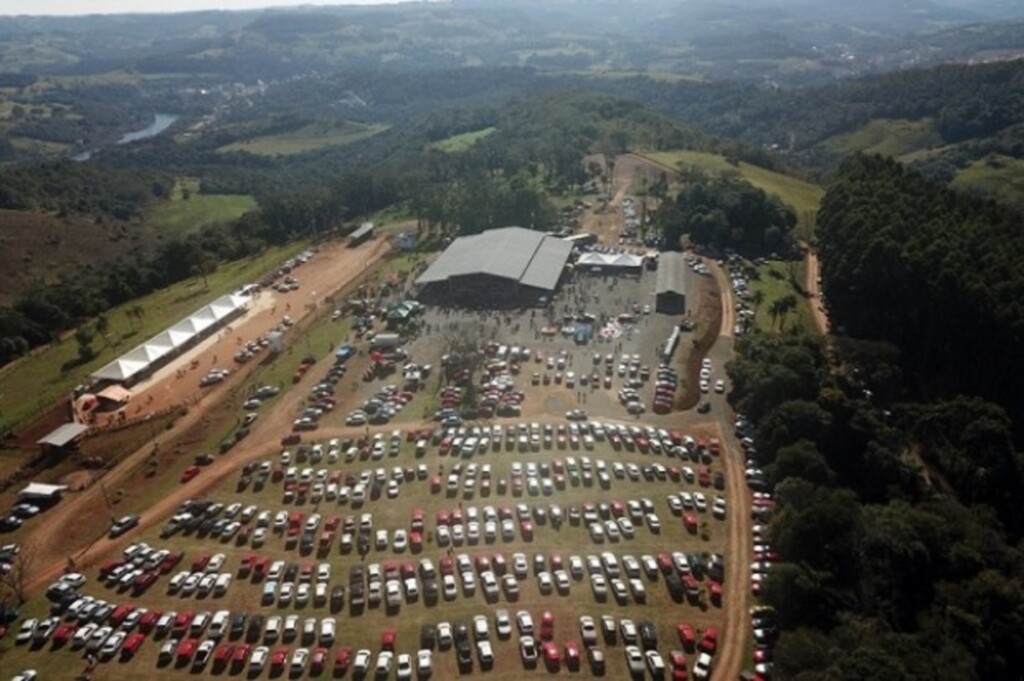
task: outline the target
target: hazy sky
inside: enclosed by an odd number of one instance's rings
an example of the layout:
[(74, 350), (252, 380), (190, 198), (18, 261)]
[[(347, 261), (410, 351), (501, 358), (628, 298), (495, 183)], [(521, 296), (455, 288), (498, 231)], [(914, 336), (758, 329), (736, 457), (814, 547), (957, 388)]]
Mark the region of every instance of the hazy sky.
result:
[(399, 0), (222, 0), (0, 0), (0, 15), (77, 15), (99, 13), (181, 12), (212, 9), (236, 10), (276, 6), (318, 5), (358, 5), (393, 4)]

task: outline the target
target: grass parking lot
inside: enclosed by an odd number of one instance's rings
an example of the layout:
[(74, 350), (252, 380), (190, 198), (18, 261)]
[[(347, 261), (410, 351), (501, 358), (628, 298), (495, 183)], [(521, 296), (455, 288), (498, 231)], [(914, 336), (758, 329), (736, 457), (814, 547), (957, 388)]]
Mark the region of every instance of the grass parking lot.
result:
[[(266, 544), (256, 550), (234, 538), (226, 542), (214, 537), (180, 536), (161, 540), (159, 528), (138, 537), (154, 547), (185, 552), (181, 563), (138, 598), (96, 583), (97, 571), (90, 572), (86, 593), (110, 601), (165, 611), (242, 611), (267, 615), (296, 613), (302, 618), (335, 616), (339, 622), (337, 642), (331, 648), (332, 654), (343, 646), (378, 651), (380, 633), (387, 627), (397, 631), (396, 651), (416, 654), (422, 624), (461, 621), (470, 623), (475, 615), (486, 615), (493, 628), (495, 610), (529, 611), (537, 623), (545, 610), (555, 615), (555, 643), (579, 642), (578, 620), (581, 614), (654, 621), (662, 654), (679, 647), (674, 625), (686, 621), (699, 632), (709, 626), (723, 627), (721, 609), (708, 600), (708, 578), (702, 579), (699, 600), (676, 602), (668, 595), (663, 574), (639, 577), (646, 588), (645, 602), (637, 602), (633, 594), (620, 603), (611, 596), (597, 600), (586, 577), (572, 577), (568, 594), (541, 594), (533, 560), (543, 554), (550, 572), (552, 555), (559, 554), (568, 572), (570, 556), (598, 555), (606, 551), (638, 558), (679, 551), (704, 554), (721, 553), (725, 547), (725, 523), (708, 511), (685, 511), (698, 517), (698, 529), (691, 534), (666, 502), (667, 493), (703, 491), (710, 499), (723, 491), (666, 475), (662, 481), (649, 470), (650, 480), (641, 472), (634, 481), (626, 466), (707, 469), (712, 476), (722, 468), (717, 456), (704, 463), (666, 453), (645, 453), (612, 447), (607, 440), (572, 447), (570, 438), (560, 450), (557, 435), (563, 422), (553, 425), (550, 446), (542, 436), (539, 451), (520, 451), (502, 444), (467, 458), (441, 455), (437, 445), (420, 455), (402, 433), (397, 453), (346, 462), (342, 452), (335, 463), (297, 462), (297, 467), (325, 468), (327, 480), (333, 470), (356, 475), (382, 467), (390, 478), (392, 469), (427, 465), (427, 479), (403, 478), (396, 499), (384, 492), (360, 505), (326, 500), (285, 503), (283, 481), (268, 480), (262, 490), (235, 491), (235, 478), (209, 496), (209, 501), (256, 506), (261, 511), (319, 513), (325, 523), (333, 516), (351, 516), (356, 524), (363, 513), (372, 513), (374, 530), (408, 529), (414, 509), (425, 511), (424, 545), (420, 552), (371, 549), (364, 557), (356, 550), (341, 552), (337, 539), (325, 556), (286, 548), (285, 533), (269, 532)], [(471, 596), (461, 588), (453, 601), (441, 597), (431, 605), (423, 596), (390, 610), (383, 605), (353, 611), (349, 599), (337, 614), (326, 606), (260, 606), (263, 584), (236, 574), (244, 556), (253, 554), (300, 564), (323, 562), (331, 564), (331, 585), (345, 584), (352, 565), (416, 563), (426, 556), (438, 567), (447, 556), (504, 556), (511, 574), (513, 554), (523, 552), (529, 561), (529, 575), (519, 580), (519, 597), (511, 601), (505, 593), (489, 603), (479, 582)], [(487, 507), (515, 516), (517, 504), (525, 504), (534, 524), (532, 540), (526, 540), (517, 521), (514, 540), (463, 540), (460, 546), (438, 547), (436, 512), (460, 510), (468, 519), (474, 507), (483, 516)], [(649, 498), (661, 525), (655, 534), (638, 518), (634, 537), (594, 544), (584, 524), (567, 520), (570, 507)], [(221, 571), (237, 576), (224, 597), (187, 597), (166, 594), (169, 578), (202, 554), (227, 556)], [(593, 476), (589, 485), (568, 475), (564, 487), (549, 494), (512, 493), (512, 468), (538, 466), (537, 480), (554, 474), (556, 459), (566, 466), (571, 456), (579, 463), (587, 456), (594, 472), (604, 465), (610, 479), (604, 487)], [(80, 653), (47, 645), (36, 651), (21, 646), (5, 652), (4, 669), (35, 667), (47, 678), (61, 678), (83, 663)], [(179, 678), (189, 671), (157, 665), (158, 641), (147, 641), (132, 661), (103, 663), (102, 678), (135, 679), (142, 674), (159, 679)], [(528, 675), (519, 660), (516, 634), (508, 640), (494, 640), (495, 667), (486, 674), (495, 678), (523, 678)], [(492, 492), (484, 497), (477, 484), (469, 493), (464, 486), (468, 466), (491, 466)], [(608, 657), (607, 678), (627, 677), (621, 639), (614, 644), (601, 643)], [(447, 475), (461, 463), (458, 492), (432, 491), (430, 479), (440, 471)], [(458, 673), (452, 650), (435, 653), (435, 678), (451, 678)], [(538, 520), (536, 509), (558, 504), (567, 518), (559, 528)], [(623, 464), (623, 473), (613, 473), (613, 464)], [(267, 462), (284, 470), (279, 458)]]

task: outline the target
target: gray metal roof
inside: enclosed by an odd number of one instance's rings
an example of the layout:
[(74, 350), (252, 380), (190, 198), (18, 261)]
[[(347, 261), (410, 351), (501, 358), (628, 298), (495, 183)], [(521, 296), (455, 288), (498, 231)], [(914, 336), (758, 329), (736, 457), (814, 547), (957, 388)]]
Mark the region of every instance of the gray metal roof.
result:
[(360, 227), (350, 234), (349, 238), (354, 240), (362, 238), (368, 234), (372, 234), (374, 229), (374, 222), (363, 222)]
[(656, 294), (673, 293), (685, 296), (688, 292), (689, 271), (683, 254), (678, 252), (663, 252), (659, 254), (656, 284)]
[(43, 438), (37, 441), (37, 444), (44, 444), (59, 447), (63, 447), (81, 435), (89, 430), (89, 427), (78, 423), (68, 423), (58, 427)]
[(539, 232), (518, 227), (506, 227), (456, 239), (417, 280), (418, 285), (444, 281), (452, 277), (482, 274), (517, 281), (529, 286), (550, 289), (555, 287), (571, 252), (572, 244)]

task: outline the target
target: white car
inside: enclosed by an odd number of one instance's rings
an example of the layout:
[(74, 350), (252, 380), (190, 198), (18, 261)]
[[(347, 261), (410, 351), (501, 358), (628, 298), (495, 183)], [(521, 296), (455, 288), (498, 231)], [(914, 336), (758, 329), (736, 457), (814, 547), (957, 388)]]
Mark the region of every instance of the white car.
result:
[(516, 614), (517, 627), (521, 636), (532, 636), (534, 629), (534, 625), (532, 617), (528, 611), (522, 610)]
[(264, 668), (269, 657), (270, 651), (267, 646), (259, 646), (254, 649), (249, 660), (249, 673), (254, 675), (260, 673)]
[(432, 652), (428, 649), (420, 649), (417, 654), (417, 673), (422, 677), (429, 676), (432, 672)]

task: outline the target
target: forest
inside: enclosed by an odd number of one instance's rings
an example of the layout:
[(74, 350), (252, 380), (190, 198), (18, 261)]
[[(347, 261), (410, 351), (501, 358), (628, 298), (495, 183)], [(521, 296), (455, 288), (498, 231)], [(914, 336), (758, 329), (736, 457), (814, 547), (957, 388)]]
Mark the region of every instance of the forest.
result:
[(1024, 456), (1020, 452), (1022, 409), (1020, 386), (1022, 281), (1020, 215), (1004, 207), (949, 191), (890, 159), (856, 154), (843, 163), (821, 206), (817, 235), (830, 318), (838, 333), (829, 349), (821, 339), (797, 335), (748, 337), (737, 344), (738, 358), (728, 366), (734, 382), (732, 403), (756, 423), (756, 456), (774, 484), (777, 511), (768, 530), (784, 560), (766, 583), (761, 597), (778, 615), (780, 629), (774, 658), (779, 678), (903, 679), (941, 677), (964, 679), (1017, 679), (1024, 664), (1024, 564), (1020, 550), (1024, 521), (1018, 495), (1024, 487)]
[(1019, 372), (1007, 368), (1020, 366), (1024, 356), (1024, 271), (1021, 264), (1024, 242), (1019, 213), (993, 202), (964, 196), (935, 184), (890, 159), (857, 155), (845, 161), (823, 201), (818, 220), (818, 238), (824, 275), (823, 287), (842, 334), (887, 342), (896, 348), (907, 394), (929, 398), (949, 398), (960, 394), (977, 395), (1003, 405), (1019, 428), (1024, 427), (1024, 411)]
[[(591, 179), (582, 158), (589, 153), (620, 153), (643, 139), (660, 139), (668, 146), (714, 142), (634, 103), (586, 93), (555, 95), (542, 93), (513, 100), (501, 109), (482, 107), (425, 115), (419, 123), (367, 142), (361, 151), (307, 153), (296, 162), (270, 161), (244, 154), (209, 154), (212, 165), (188, 159), (173, 141), (155, 140), (137, 149), (119, 148), (101, 164), (54, 163), (0, 170), (0, 207), (79, 213), (114, 220), (131, 219), (149, 202), (169, 191), (169, 178), (184, 175), (200, 176), (204, 191), (255, 193), (260, 209), (229, 224), (214, 226), (182, 238), (165, 240), (151, 261), (130, 256), (81, 272), (62, 272), (54, 285), (33, 284), (12, 306), (0, 308), (0, 362), (8, 362), (117, 304), (216, 267), (218, 263), (242, 258), (299, 237), (313, 238), (389, 207), (404, 207), (428, 231), (439, 236), (478, 232), (491, 227), (513, 224), (539, 229), (552, 228), (559, 216), (550, 198)], [(498, 131), (463, 151), (451, 154), (429, 148), (430, 142), (490, 124)], [(164, 172), (152, 172), (157, 160)]]
[[(1020, 552), (1021, 516), (1010, 499), (1021, 489), (1023, 460), (1013, 449), (1011, 421), (1002, 407), (978, 398), (890, 402), (874, 398), (856, 372), (832, 371), (822, 340), (798, 335), (773, 336), (755, 335), (738, 342), (738, 358), (727, 367), (735, 385), (730, 399), (756, 422), (757, 457), (774, 484), (777, 509), (768, 531), (784, 562), (776, 565), (762, 592), (762, 602), (775, 609), (779, 624), (774, 657), (776, 677), (790, 679), (898, 680), (919, 678), (1016, 679), (1024, 662), (1024, 559)], [(906, 455), (915, 450), (940, 472), (935, 478)], [(841, 357), (848, 367), (859, 350), (844, 347)], [(941, 488), (942, 476), (958, 489), (948, 492)]]

